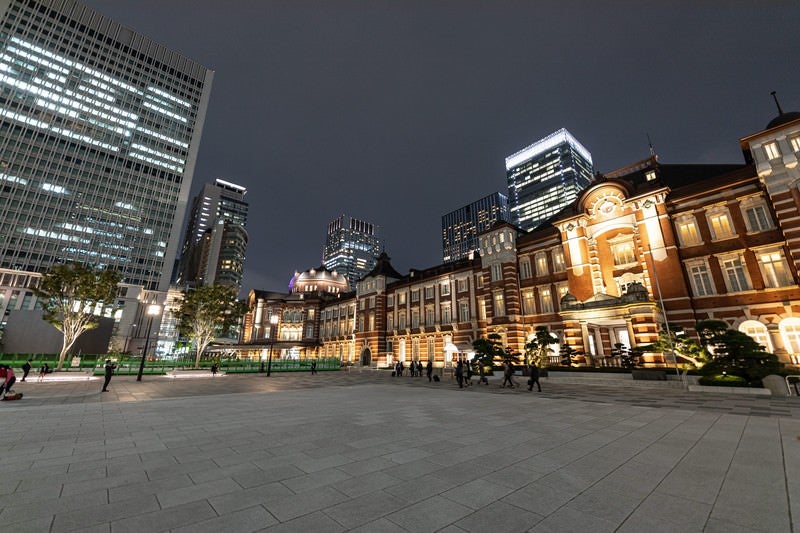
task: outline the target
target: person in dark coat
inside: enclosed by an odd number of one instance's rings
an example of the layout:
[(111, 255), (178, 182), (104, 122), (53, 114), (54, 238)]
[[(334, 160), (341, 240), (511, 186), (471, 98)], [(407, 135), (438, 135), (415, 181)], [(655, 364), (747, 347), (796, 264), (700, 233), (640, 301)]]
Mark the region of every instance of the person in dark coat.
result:
[(535, 362), (532, 362), (530, 366), (530, 378), (528, 381), (529, 386), (527, 390), (532, 391), (533, 385), (536, 384), (539, 392), (541, 392), (541, 388), (539, 380), (540, 376), (540, 371), (538, 367)]
[(30, 360), (28, 360), (22, 365), (23, 375), (20, 381), (25, 383), (26, 379), (26, 378), (32, 367), (31, 368)]
[(105, 363), (105, 373), (104, 384), (101, 392), (108, 392), (107, 388), (110, 382), (117, 365), (113, 363), (111, 359), (107, 359)]
[(456, 366), (455, 371), (455, 376), (459, 386), (459, 388), (463, 388), (464, 372), (464, 365), (463, 361), (459, 359)]
[(429, 360), (426, 367), (426, 371), (427, 377), (430, 383), (432, 381), (433, 363)]

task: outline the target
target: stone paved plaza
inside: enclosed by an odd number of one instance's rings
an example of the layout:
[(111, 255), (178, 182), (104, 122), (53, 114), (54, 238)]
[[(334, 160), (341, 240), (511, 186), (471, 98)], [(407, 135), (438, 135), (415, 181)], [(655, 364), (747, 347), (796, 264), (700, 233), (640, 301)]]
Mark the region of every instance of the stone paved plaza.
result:
[(21, 532), (290, 531), (580, 531), (719, 531), (789, 532), (800, 525), (800, 399), (745, 398), (670, 390), (620, 389), (559, 384), (543, 379), (543, 393), (475, 386), (460, 391), (450, 380), (430, 385), (425, 378), (392, 378), (380, 371), (292, 375), (255, 375), (177, 380), (146, 376), (141, 384), (128, 377), (114, 377), (110, 393), (100, 393), (101, 381), (22, 383), (23, 401), (0, 403), (3, 439), (0, 445), (0, 531)]

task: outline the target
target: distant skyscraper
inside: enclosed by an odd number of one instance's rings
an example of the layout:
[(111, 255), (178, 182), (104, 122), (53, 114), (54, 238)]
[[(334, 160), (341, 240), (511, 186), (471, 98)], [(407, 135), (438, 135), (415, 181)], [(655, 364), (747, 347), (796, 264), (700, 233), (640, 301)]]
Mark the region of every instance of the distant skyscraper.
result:
[(327, 236), (323, 259), (325, 268), (330, 271), (335, 270), (348, 278), (351, 288), (355, 289), (355, 282), (373, 269), (382, 250), (382, 240), (379, 235), (379, 227), (375, 225), (342, 214), (328, 225)]
[(188, 198), (214, 72), (73, 0), (0, 0), (0, 243), (0, 269), (40, 272), (61, 261), (75, 261), (113, 267), (122, 272), (125, 283), (165, 291), (179, 243), (180, 226)]
[(240, 288), (243, 274), (246, 247), (248, 240), (246, 229), (248, 214), (248, 203), (244, 200), (246, 188), (218, 178), (214, 183), (205, 184), (199, 194), (194, 198), (185, 235), (179, 267), (178, 284), (194, 285), (226, 284)]
[(592, 156), (566, 129), (561, 129), (505, 159), (508, 182), (508, 197), (512, 222), (523, 230), (530, 231), (574, 201), (580, 191), (587, 187), (593, 177)]
[(443, 261), (447, 263), (468, 257), (470, 253), (478, 248), (477, 234), (489, 229), (498, 221), (509, 221), (508, 199), (503, 193), (496, 192), (447, 214), (442, 217), (442, 235)]

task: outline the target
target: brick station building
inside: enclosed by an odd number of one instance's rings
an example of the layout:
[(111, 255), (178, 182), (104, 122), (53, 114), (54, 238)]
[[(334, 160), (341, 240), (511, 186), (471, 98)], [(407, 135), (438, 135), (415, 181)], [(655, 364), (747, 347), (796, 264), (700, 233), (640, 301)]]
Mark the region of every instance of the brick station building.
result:
[[(796, 163), (800, 148), (800, 113), (780, 113), (764, 130), (740, 140), (745, 162), (739, 165), (664, 165), (654, 156), (607, 174), (598, 174), (572, 205), (529, 233), (503, 222), (480, 235), (476, 257), (403, 274), (397, 273), (384, 253), (373, 270), (352, 288), (341, 284), (339, 274), (321, 268), (305, 272), (288, 295), (252, 290), (241, 352), (252, 358), (263, 357), (266, 349), (276, 349), (275, 357), (335, 357), (354, 364), (386, 366), (400, 360), (432, 360), (438, 366), (447, 366), (462, 354), (470, 354), (472, 341), (496, 332), (504, 344), (519, 352), (538, 326), (547, 326), (560, 340), (585, 355), (587, 364), (606, 364), (616, 342), (631, 347), (652, 343), (666, 319), (692, 335), (697, 320), (716, 318), (749, 335), (787, 363), (800, 364), (800, 290), (797, 279), (800, 257), (800, 172)], [(662, 354), (648, 354), (646, 360), (655, 365), (667, 363)]]

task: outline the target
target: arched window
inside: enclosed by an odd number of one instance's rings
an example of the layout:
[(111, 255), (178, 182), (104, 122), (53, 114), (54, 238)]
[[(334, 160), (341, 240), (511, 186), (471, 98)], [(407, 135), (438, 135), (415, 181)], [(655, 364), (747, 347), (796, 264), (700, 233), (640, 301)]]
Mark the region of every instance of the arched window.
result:
[(793, 354), (800, 354), (800, 318), (786, 318), (780, 322), (779, 326), (780, 332), (783, 338), (786, 349)]
[(749, 336), (764, 347), (769, 352), (773, 351), (772, 345), (766, 326), (760, 322), (755, 320), (746, 320), (739, 327), (739, 331)]

